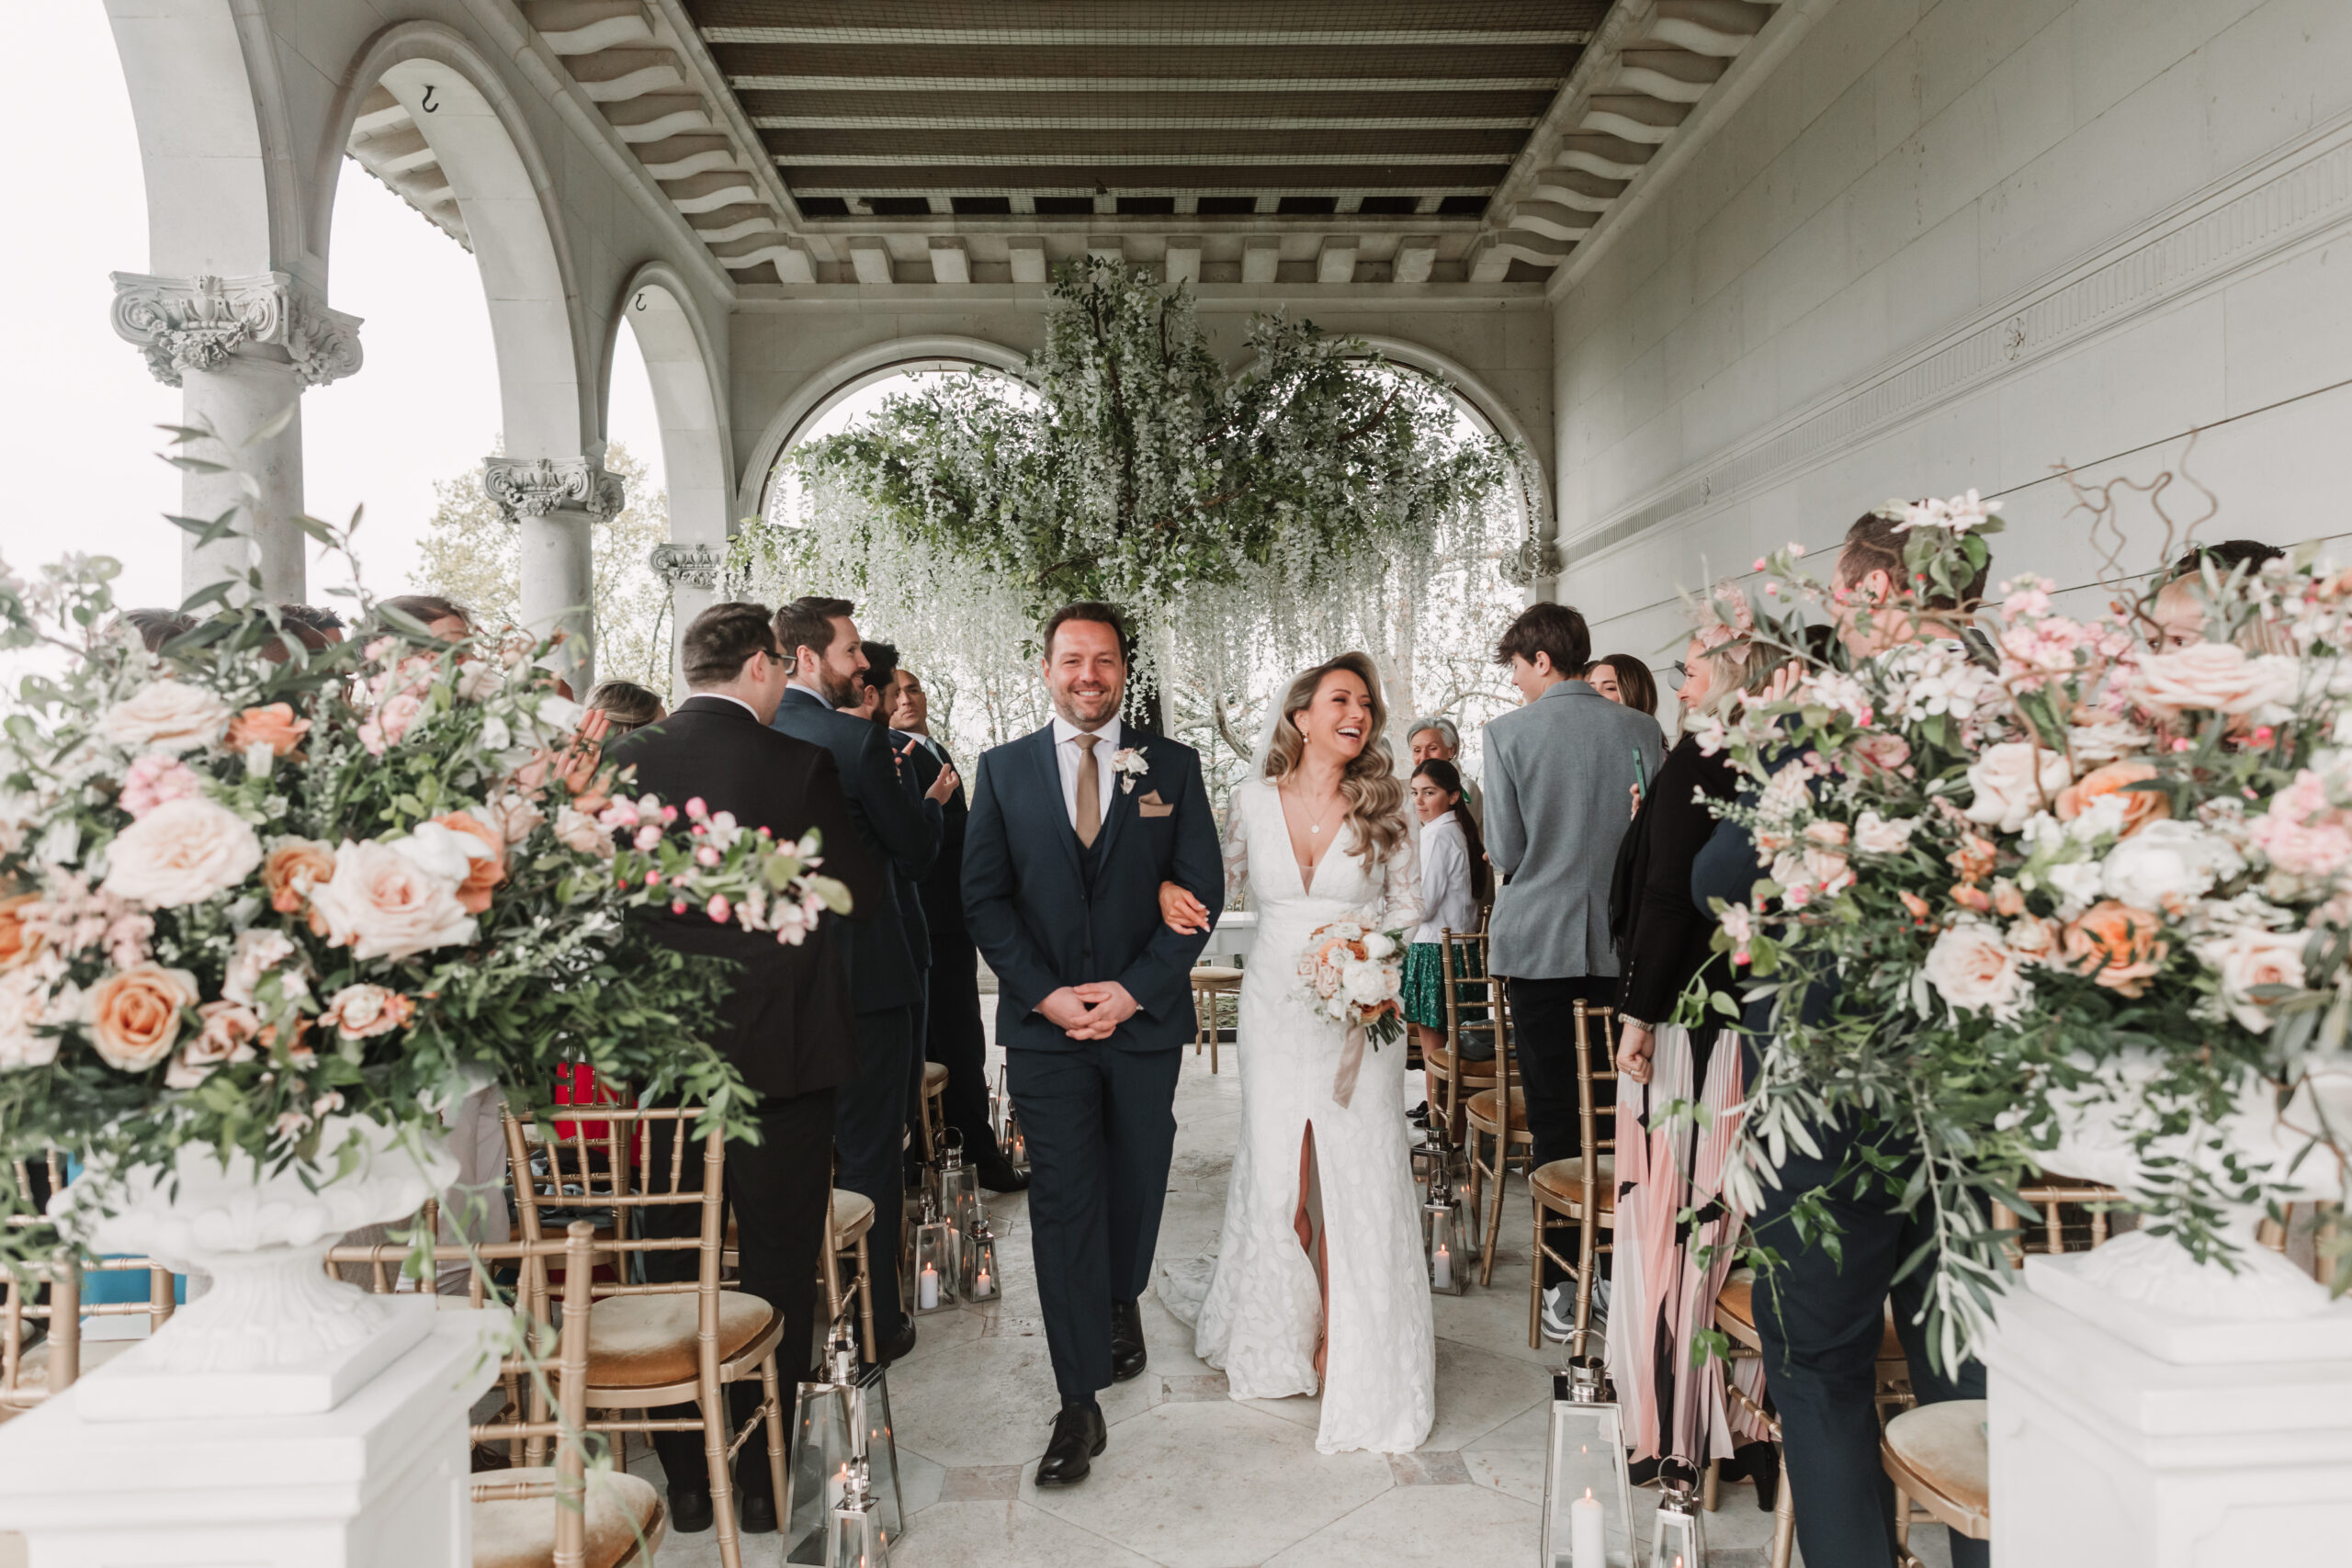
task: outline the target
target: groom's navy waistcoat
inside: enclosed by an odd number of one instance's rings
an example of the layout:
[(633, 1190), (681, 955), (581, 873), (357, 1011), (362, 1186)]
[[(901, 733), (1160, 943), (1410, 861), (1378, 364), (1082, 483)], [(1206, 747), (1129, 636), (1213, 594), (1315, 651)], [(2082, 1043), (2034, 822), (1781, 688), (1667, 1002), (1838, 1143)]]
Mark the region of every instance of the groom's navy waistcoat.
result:
[(1095, 845), (1082, 849), (1069, 820), (1050, 726), (980, 757), (965, 843), (963, 894), (968, 932), (1000, 981), (998, 1040), (1009, 1048), (1071, 1050), (1081, 1045), (1034, 1010), (1047, 995), (1063, 987), (1116, 980), (1135, 998), (1139, 1009), (1105, 1043), (1128, 1050), (1160, 1049), (1181, 1044), (1194, 1033), (1190, 973), (1207, 934), (1178, 935), (1160, 919), (1157, 892), (1163, 880), (1182, 885), (1216, 916), (1224, 903), (1224, 877), (1217, 836), (1195, 751), (1177, 742), (1123, 727), (1121, 741), (1143, 754), (1147, 772), (1119, 778)]

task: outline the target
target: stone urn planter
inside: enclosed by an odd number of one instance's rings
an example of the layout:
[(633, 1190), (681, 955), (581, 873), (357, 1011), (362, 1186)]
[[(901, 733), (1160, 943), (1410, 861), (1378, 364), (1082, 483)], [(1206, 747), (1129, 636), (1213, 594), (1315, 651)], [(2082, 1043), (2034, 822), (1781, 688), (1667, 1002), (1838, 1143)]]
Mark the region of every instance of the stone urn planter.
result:
[(439, 1140), (401, 1134), (368, 1118), (330, 1117), (315, 1160), (266, 1170), (240, 1151), (224, 1166), (209, 1146), (183, 1145), (171, 1168), (150, 1164), (115, 1170), (94, 1165), (52, 1200), (49, 1213), (65, 1232), (104, 1253), (144, 1255), (209, 1280), (160, 1331), (78, 1385), (76, 1404), (85, 1419), (99, 1421), (313, 1415), (330, 1411), (427, 1336), (431, 1316), (334, 1279), (324, 1270), (325, 1252), (354, 1228), (407, 1218), (457, 1177), (457, 1163)]
[[(1987, 1429), (1995, 1559), (2007, 1568), (2109, 1562), (2150, 1565), (2330, 1560), (2352, 1536), (2352, 1307), (2255, 1237), (2261, 1209), (2246, 1205), (2221, 1215), (2233, 1255), (2200, 1260), (2170, 1237), (2132, 1231), (2086, 1254), (2027, 1258), (2023, 1279), (1997, 1302), (1997, 1326), (1984, 1351), (1990, 1383)], [(2321, 1124), (2352, 1128), (2352, 1071), (2311, 1074), (2283, 1108), (2272, 1085), (2250, 1075), (2228, 1116), (2164, 1143), (2150, 1154), (2213, 1168), (2231, 1156), (2268, 1167), (2292, 1200), (2338, 1197), (2336, 1160), (2310, 1143)], [(2103, 1087), (2062, 1103), (2063, 1137), (2042, 1158), (2047, 1170), (2146, 1195), (2163, 1177), (2132, 1144), (2129, 1119), (2154, 1066), (2129, 1060), (2102, 1068)]]

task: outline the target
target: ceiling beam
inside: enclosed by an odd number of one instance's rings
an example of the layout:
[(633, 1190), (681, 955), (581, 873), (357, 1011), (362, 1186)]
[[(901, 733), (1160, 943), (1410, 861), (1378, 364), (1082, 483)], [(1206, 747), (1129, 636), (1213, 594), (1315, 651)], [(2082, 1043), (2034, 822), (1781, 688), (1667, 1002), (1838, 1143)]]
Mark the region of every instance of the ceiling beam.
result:
[(773, 155), (778, 166), (810, 164), (887, 167), (917, 163), (935, 166), (1022, 166), (1061, 165), (1096, 168), (1110, 161), (1126, 166), (1296, 166), (1358, 165), (1370, 161), (1387, 165), (1510, 164), (1515, 154), (1505, 152), (1291, 152), (1227, 153), (1122, 152), (1107, 155), (1099, 151), (1045, 148), (1001, 152), (964, 152), (925, 150), (921, 152), (850, 153), (815, 151)]
[(1262, 29), (1231, 27), (1196, 28), (1024, 28), (820, 27), (711, 27), (700, 30), (711, 45), (821, 45), (1072, 48), (1100, 47), (1261, 49), (1285, 47), (1322, 48), (1481, 46), (1512, 48), (1582, 47), (1594, 36), (1589, 28), (1477, 28)]
[(1161, 117), (1141, 116), (989, 116), (982, 124), (970, 116), (944, 111), (936, 114), (752, 116), (751, 124), (763, 130), (1505, 130), (1532, 129), (1534, 116), (1329, 117), (1225, 116)]
[(1558, 77), (1374, 77), (1355, 74), (1307, 77), (992, 76), (739, 74), (726, 78), (737, 91), (897, 91), (996, 93), (1027, 91), (1137, 94), (1220, 92), (1293, 93), (1296, 92), (1435, 91), (1462, 94), (1555, 91)]

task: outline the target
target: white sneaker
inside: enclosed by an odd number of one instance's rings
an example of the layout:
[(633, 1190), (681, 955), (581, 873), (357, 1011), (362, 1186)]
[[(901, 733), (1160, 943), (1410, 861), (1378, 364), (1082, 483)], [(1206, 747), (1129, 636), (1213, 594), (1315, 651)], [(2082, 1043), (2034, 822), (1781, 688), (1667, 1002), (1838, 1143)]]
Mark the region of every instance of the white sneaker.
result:
[(1572, 1285), (1564, 1282), (1546, 1289), (1544, 1293), (1541, 1318), (1542, 1335), (1547, 1340), (1557, 1343), (1567, 1343), (1573, 1336), (1575, 1304)]

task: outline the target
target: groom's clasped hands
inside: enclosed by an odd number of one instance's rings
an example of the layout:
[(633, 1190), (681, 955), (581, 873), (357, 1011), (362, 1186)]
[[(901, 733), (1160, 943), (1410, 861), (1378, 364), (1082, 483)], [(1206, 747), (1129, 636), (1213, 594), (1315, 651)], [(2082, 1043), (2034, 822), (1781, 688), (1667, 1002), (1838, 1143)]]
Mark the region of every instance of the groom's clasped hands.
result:
[(1056, 989), (1037, 1004), (1037, 1011), (1076, 1041), (1107, 1040), (1119, 1026), (1137, 1011), (1137, 1003), (1120, 982), (1092, 982)]

